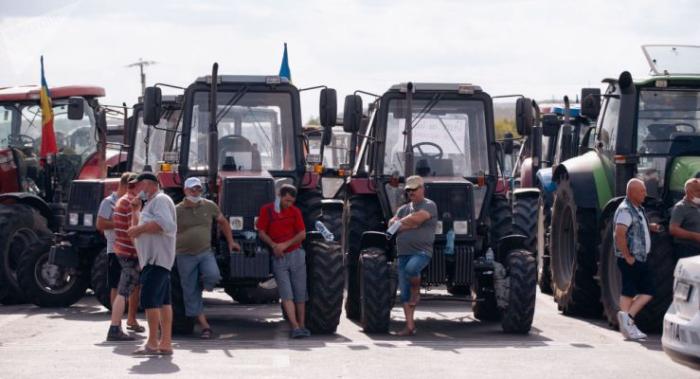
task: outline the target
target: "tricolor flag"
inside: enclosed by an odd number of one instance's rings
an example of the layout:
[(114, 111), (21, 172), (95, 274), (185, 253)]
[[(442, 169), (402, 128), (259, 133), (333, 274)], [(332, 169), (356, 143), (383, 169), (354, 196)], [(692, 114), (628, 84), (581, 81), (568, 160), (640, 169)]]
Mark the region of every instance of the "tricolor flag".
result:
[(42, 133), (40, 151), (40, 158), (45, 159), (50, 154), (56, 154), (58, 151), (53, 125), (54, 117), (52, 105), (51, 95), (45, 78), (43, 56), (41, 56), (41, 78), (40, 101), (40, 105), (42, 113)]
[(291, 74), (288, 61), (287, 45), (288, 44), (284, 43), (284, 50), (283, 57), (279, 73), (279, 76), (287, 78), (290, 82), (292, 81)]

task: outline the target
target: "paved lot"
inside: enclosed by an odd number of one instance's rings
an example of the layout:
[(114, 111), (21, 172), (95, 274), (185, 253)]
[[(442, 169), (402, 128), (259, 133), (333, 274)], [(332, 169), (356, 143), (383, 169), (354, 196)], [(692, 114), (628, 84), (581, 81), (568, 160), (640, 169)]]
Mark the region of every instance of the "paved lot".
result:
[[(218, 334), (216, 340), (204, 341), (193, 338), (177, 338), (174, 357), (134, 358), (129, 354), (137, 347), (136, 343), (104, 343), (109, 315), (91, 296), (69, 309), (56, 311), (40, 309), (33, 306), (0, 306), (0, 378), (43, 377), (117, 377), (163, 374), (186, 377), (287, 377), (322, 378), (345, 377), (421, 378), (484, 377), (515, 378), (699, 378), (700, 372), (673, 362), (661, 351), (660, 336), (652, 336), (646, 343), (627, 342), (600, 320), (580, 320), (559, 315), (550, 297), (539, 293), (534, 328), (529, 336), (503, 335), (498, 324), (484, 324), (473, 320), (468, 303), (440, 296), (422, 301), (417, 317), (419, 334), (413, 338), (365, 335), (356, 324), (343, 318), (337, 334), (332, 336), (319, 336), (304, 340), (289, 340), (277, 305), (248, 307), (234, 304), (224, 293), (215, 293), (207, 299), (207, 311), (211, 316), (212, 326)], [(400, 309), (394, 308), (392, 329), (400, 329), (402, 316)]]

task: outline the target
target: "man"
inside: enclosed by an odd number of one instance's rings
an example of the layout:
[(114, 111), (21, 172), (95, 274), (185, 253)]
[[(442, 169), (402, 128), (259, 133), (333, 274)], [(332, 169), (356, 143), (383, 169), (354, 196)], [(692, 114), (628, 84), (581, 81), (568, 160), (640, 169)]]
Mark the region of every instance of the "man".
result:
[[(143, 326), (139, 325), (136, 319), (138, 308), (138, 282), (139, 274), (138, 261), (132, 239), (128, 236), (127, 231), (131, 225), (131, 202), (135, 195), (134, 186), (128, 182), (136, 178), (136, 174), (125, 173), (120, 180), (120, 188), (124, 186), (125, 193), (117, 200), (112, 218), (112, 225), (114, 229), (114, 240), (113, 247), (120, 269), (120, 274), (117, 287), (117, 293), (112, 304), (111, 323), (107, 338), (108, 341), (134, 341), (133, 337), (126, 334), (121, 330), (121, 321), (126, 305), (126, 298), (130, 299), (127, 316), (127, 329), (140, 333), (145, 330)], [(105, 222), (98, 219), (98, 225)]]
[[(138, 195), (132, 201), (132, 226), (128, 231), (129, 236), (134, 238), (141, 271), (140, 279), (141, 289), (140, 304), (145, 308), (148, 325), (148, 338), (144, 347), (133, 353), (137, 355), (172, 355), (172, 316), (170, 278), (170, 271), (174, 265), (177, 225), (175, 205), (169, 196), (160, 191), (157, 178), (153, 173), (143, 172), (134, 181)], [(157, 337), (160, 327), (160, 339)]]
[(684, 198), (674, 205), (671, 215), (669, 230), (670, 234), (674, 237), (675, 251), (678, 258), (683, 258), (693, 256), (700, 253), (700, 179), (692, 178), (686, 181), (684, 189), (685, 193)]
[(390, 231), (398, 227), (396, 243), (399, 267), (398, 267), (400, 295), (406, 320), (406, 327), (396, 335), (403, 336), (413, 336), (416, 332), (414, 317), (414, 312), (420, 297), (421, 271), (429, 264), (432, 257), (436, 226), (438, 217), (436, 204), (429, 199), (425, 198), (425, 192), (423, 180), (420, 176), (410, 176), (406, 181), (405, 189), (409, 202), (398, 209), (395, 216), (389, 222)]
[(213, 332), (203, 312), (202, 290), (211, 291), (222, 278), (212, 249), (212, 222), (216, 221), (220, 230), (227, 242), (229, 250), (240, 250), (240, 246), (234, 241), (229, 223), (214, 202), (201, 197), (203, 190), (201, 181), (194, 176), (186, 180), (184, 185), (185, 199), (176, 206), (177, 222), (176, 257), (178, 271), (180, 276), (184, 299), (186, 316), (196, 318), (201, 328), (201, 338), (208, 339), (212, 337)]
[(649, 224), (643, 209), (642, 204), (646, 196), (646, 189), (644, 183), (638, 179), (631, 179), (627, 184), (626, 197), (617, 208), (614, 217), (615, 227), (614, 231), (615, 249), (615, 254), (622, 278), (622, 288), (620, 300), (620, 310), (617, 314), (620, 332), (627, 338), (635, 340), (643, 339), (648, 337), (638, 329), (634, 323), (634, 318), (652, 298), (654, 294), (654, 287), (650, 270), (646, 262), (651, 246), (650, 230), (657, 232), (660, 227), (656, 224)]
[(115, 238), (114, 225), (112, 218), (117, 201), (125, 194), (128, 185), (129, 173), (125, 173), (121, 176), (117, 191), (104, 198), (100, 204), (97, 215), (96, 228), (104, 234), (106, 240), (107, 266), (107, 283), (110, 290), (110, 304), (112, 304), (117, 295), (117, 291), (119, 280), (121, 273), (121, 268), (113, 247)]
[(279, 195), (274, 203), (265, 204), (260, 210), (257, 225), (260, 238), (271, 248), (274, 256), (273, 263), (273, 270), (278, 287), (284, 310), (287, 314), (291, 329), (290, 338), (301, 338), (310, 336), (310, 331), (305, 328), (305, 304), (307, 300), (305, 252), (301, 245), (306, 236), (305, 227), (301, 212), (294, 204), (297, 193), (295, 186), (284, 184), (279, 191)]

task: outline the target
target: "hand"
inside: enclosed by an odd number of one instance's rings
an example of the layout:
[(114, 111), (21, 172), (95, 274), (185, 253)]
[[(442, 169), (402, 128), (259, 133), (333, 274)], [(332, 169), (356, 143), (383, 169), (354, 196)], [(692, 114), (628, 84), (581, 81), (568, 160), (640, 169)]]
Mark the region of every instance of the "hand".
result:
[(136, 211), (140, 210), (140, 209), (142, 205), (142, 200), (138, 197), (134, 197), (136, 198), (132, 199), (131, 204), (132, 210), (136, 210)]
[(239, 244), (234, 240), (228, 243), (229, 252), (230, 251), (241, 251), (241, 248)]
[(272, 246), (273, 250), (273, 254), (277, 257), (280, 258), (284, 256), (284, 251), (286, 248), (285, 244), (283, 243), (276, 243)]
[(662, 226), (660, 224), (656, 223), (650, 223), (649, 226), (649, 230), (654, 233), (658, 233), (662, 230)]
[(635, 258), (631, 255), (629, 255), (624, 257), (625, 260), (628, 265), (633, 266), (635, 262)]
[(141, 228), (138, 226), (132, 226), (127, 230), (127, 234), (132, 238), (137, 238), (142, 232)]

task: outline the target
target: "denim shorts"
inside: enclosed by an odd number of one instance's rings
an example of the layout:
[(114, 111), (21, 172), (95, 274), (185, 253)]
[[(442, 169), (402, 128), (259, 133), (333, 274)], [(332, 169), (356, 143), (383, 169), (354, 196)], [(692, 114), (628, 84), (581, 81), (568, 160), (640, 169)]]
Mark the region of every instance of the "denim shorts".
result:
[(140, 281), (141, 286), (140, 303), (144, 309), (160, 308), (164, 305), (171, 305), (171, 290), (170, 271), (161, 266), (153, 265), (147, 265), (141, 270)]
[(403, 303), (408, 303), (410, 299), (410, 287), (411, 289), (410, 278), (421, 277), (421, 271), (427, 267), (431, 260), (431, 258), (426, 252), (419, 252), (409, 255), (398, 255), (398, 274), (400, 293), (400, 298)]
[(177, 254), (176, 258), (177, 262), (176, 266), (180, 277), (186, 316), (191, 317), (195, 317), (203, 313), (203, 303), (202, 292), (204, 289), (211, 291), (221, 279), (220, 273), (215, 256), (212, 251), (207, 251), (196, 255)]
[(289, 253), (285, 253), (282, 257), (273, 259), (273, 270), (277, 284), (280, 297), (283, 300), (292, 300), (296, 303), (301, 303), (306, 302), (308, 298), (306, 285), (307, 279), (305, 256), (305, 252), (302, 247)]

